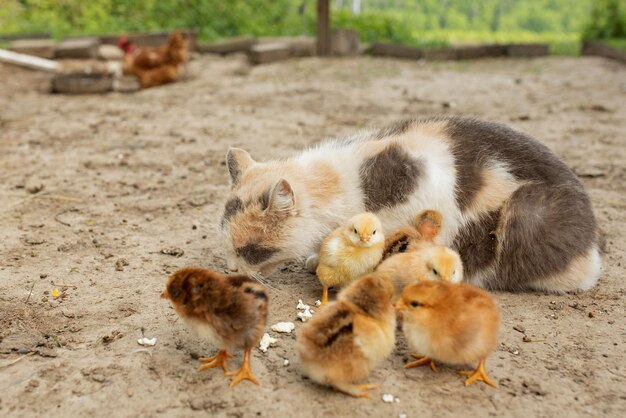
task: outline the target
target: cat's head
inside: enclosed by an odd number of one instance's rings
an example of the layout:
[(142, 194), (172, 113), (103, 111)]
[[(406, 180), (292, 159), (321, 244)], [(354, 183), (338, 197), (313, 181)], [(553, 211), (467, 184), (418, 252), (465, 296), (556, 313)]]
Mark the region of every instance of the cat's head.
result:
[(289, 166), (282, 163), (261, 163), (254, 161), (248, 153), (242, 149), (232, 148), (227, 153), (226, 162), (230, 176), (231, 192), (226, 202), (220, 225), (228, 258), (228, 263), (231, 270), (236, 268), (244, 273), (258, 272), (267, 275), (281, 263), (299, 257), (298, 242), (306, 236), (306, 231), (299, 231), (302, 221), (300, 214), (300, 206), (291, 184), (286, 178), (292, 175)]

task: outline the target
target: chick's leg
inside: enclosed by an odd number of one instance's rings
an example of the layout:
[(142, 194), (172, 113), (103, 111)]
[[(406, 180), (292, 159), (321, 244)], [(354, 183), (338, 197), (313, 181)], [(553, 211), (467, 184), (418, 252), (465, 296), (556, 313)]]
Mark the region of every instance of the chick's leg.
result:
[(482, 359), (479, 363), (475, 371), (469, 370), (460, 370), (458, 374), (470, 376), (465, 380), (465, 387), (477, 381), (482, 381), (488, 385), (494, 387), (494, 388), (498, 386), (494, 382), (490, 380), (486, 373), (485, 368), (485, 359)]
[(206, 358), (200, 358), (199, 361), (203, 363), (209, 363), (199, 366), (198, 371), (200, 371), (217, 367), (222, 367), (226, 373), (228, 371), (227, 360), (234, 357), (230, 354), (224, 349), (218, 351), (218, 352), (215, 356)]
[(245, 349), (243, 361), (241, 368), (237, 371), (229, 372), (225, 374), (228, 376), (236, 376), (230, 384), (231, 389), (233, 387), (243, 380), (249, 380), (253, 383), (259, 385), (259, 383), (252, 373), (250, 364), (251, 362), (251, 349)]
[(361, 398), (368, 398), (371, 396), (365, 391), (373, 389), (380, 387), (376, 384), (361, 384), (337, 383), (332, 383), (332, 387), (337, 391), (347, 394), (354, 397)]
[(414, 361), (408, 363), (403, 367), (407, 369), (426, 365), (429, 365), (432, 371), (436, 373), (437, 372), (438, 372), (436, 365), (434, 361), (428, 357), (421, 355), (415, 354), (411, 354), (411, 358), (412, 357), (418, 360)]
[(328, 287), (325, 285), (323, 285), (323, 289), (321, 301), (321, 305), (324, 305), (328, 303)]

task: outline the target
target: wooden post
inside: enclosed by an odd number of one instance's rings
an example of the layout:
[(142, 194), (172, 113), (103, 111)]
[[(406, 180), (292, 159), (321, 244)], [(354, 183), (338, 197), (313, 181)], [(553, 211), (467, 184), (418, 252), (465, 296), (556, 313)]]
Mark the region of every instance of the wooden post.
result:
[(331, 47), (330, 18), (330, 0), (317, 0), (317, 53), (321, 56), (326, 56), (330, 55)]

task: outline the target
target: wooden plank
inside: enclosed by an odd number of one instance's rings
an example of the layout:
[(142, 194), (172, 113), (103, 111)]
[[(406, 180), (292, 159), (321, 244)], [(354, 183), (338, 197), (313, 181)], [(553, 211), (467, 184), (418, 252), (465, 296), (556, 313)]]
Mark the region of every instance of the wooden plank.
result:
[(95, 37), (94, 38), (88, 37), (90, 38), (83, 38), (67, 39), (59, 43), (56, 48), (55, 55), (56, 58), (95, 59), (98, 57), (98, 48), (100, 44), (100, 39)]
[(588, 40), (583, 43), (582, 52), (583, 55), (592, 56), (599, 56), (612, 59), (626, 63), (626, 52), (620, 49), (612, 47), (600, 41), (594, 40)]
[(59, 64), (55, 61), (14, 52), (8, 50), (0, 49), (0, 62), (2, 62), (17, 65), (33, 69), (52, 72), (56, 72), (59, 68)]
[(412, 59), (419, 59), (423, 58), (423, 51), (419, 49), (398, 44), (376, 42), (371, 45), (370, 51), (372, 55), (379, 56), (383, 56), (399, 58)]
[(331, 52), (331, 43), (330, 20), (330, 0), (317, 0), (317, 54), (321, 56), (328, 56)]
[(289, 45), (283, 42), (274, 42), (276, 43), (257, 44), (251, 47), (248, 55), (249, 59), (252, 64), (263, 64), (285, 59), (290, 57), (291, 53)]
[(549, 44), (531, 43), (528, 44), (511, 44), (507, 45), (507, 55), (514, 57), (532, 57), (545, 56), (549, 54)]
[(507, 54), (507, 50), (506, 46), (502, 45), (479, 45), (477, 46), (459, 47), (455, 48), (456, 54), (457, 59), (475, 59), (493, 57), (498, 57), (503, 56)]
[(54, 58), (56, 43), (53, 39), (26, 39), (24, 40), (17, 40), (12, 42), (9, 46), (9, 50), (19, 53), (44, 58), (50, 59)]
[(52, 37), (51, 33), (45, 32), (38, 32), (34, 33), (14, 34), (6, 34), (0, 35), (0, 41), (13, 41), (17, 40), (36, 39), (48, 39)]
[(223, 55), (239, 52), (246, 52), (256, 43), (256, 39), (252, 36), (242, 36), (211, 43), (198, 43), (196, 47), (196, 51), (203, 53), (211, 53)]
[(423, 52), (423, 58), (427, 60), (456, 60), (458, 57), (457, 50), (452, 48), (441, 48), (439, 49), (425, 49)]

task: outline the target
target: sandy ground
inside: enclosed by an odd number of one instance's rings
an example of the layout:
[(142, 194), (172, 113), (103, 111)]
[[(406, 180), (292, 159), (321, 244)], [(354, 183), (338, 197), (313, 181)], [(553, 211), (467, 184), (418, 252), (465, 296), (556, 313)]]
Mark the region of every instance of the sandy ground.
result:
[[(297, 60), (251, 68), (238, 56), (229, 58), (204, 57), (194, 63), (203, 69), (195, 79), (135, 94), (74, 97), (47, 94), (48, 75), (0, 66), (0, 416), (199, 416), (268, 417), (291, 416), (504, 416), (626, 416), (626, 332), (623, 267), (626, 230), (626, 105), (626, 67), (603, 59), (553, 57), (530, 60), (489, 60), (455, 63), (421, 63), (371, 58)], [(230, 390), (221, 371), (196, 372), (198, 356), (211, 354), (211, 347), (192, 337), (159, 294), (170, 271), (192, 264), (225, 270), (223, 252), (213, 223), (219, 219), (228, 188), (223, 156), (230, 145), (245, 147), (258, 159), (281, 157), (328, 137), (350, 133), (363, 126), (379, 126), (400, 118), (453, 112), (507, 122), (541, 139), (579, 173), (590, 194), (607, 242), (602, 279), (590, 292), (562, 295), (496, 293), (503, 317), (499, 349), (487, 363), (491, 375), (499, 384), (498, 390), (479, 384), (466, 388), (453, 367), (442, 366), (438, 375), (425, 368), (403, 370), (409, 354), (401, 337), (394, 352), (369, 378), (382, 386), (369, 401), (352, 399), (311, 383), (300, 375), (294, 349), (296, 336), (271, 333), (279, 342), (265, 353), (254, 349), (253, 367), (262, 387), (245, 382)], [(298, 298), (312, 304), (321, 290), (315, 278), (293, 263), (272, 276), (270, 324), (295, 319)], [(142, 349), (136, 341), (143, 335), (157, 338), (156, 346)], [(384, 404), (382, 393), (393, 394), (399, 401)], [(161, 252), (177, 248), (178, 257)], [(50, 296), (55, 287), (61, 292), (57, 299)]]

